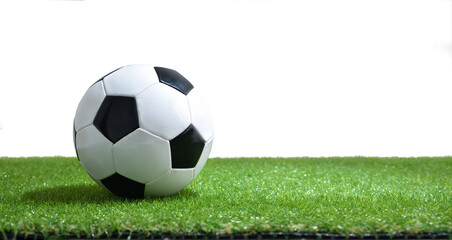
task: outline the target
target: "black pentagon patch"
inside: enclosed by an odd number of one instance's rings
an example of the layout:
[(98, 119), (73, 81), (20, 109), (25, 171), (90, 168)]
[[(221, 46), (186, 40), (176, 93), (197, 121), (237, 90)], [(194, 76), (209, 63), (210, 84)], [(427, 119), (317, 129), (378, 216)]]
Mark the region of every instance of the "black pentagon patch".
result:
[(144, 196), (145, 185), (125, 177), (117, 173), (114, 174), (102, 180), (101, 181), (104, 186), (113, 193), (119, 196), (125, 197), (136, 198), (143, 198)]
[(201, 155), (204, 148), (205, 143), (201, 136), (192, 124), (188, 128), (174, 139), (170, 141), (172, 168), (191, 168), (195, 167)]
[(158, 76), (160, 82), (165, 84), (176, 89), (177, 90), (186, 95), (194, 88), (192, 84), (184, 77), (181, 74), (174, 70), (166, 68), (160, 67), (155, 67), (156, 72)]
[(128, 134), (132, 132), (139, 127), (136, 101), (134, 97), (114, 96), (107, 96), (102, 103), (94, 119), (93, 124), (104, 136), (112, 142), (115, 143)]

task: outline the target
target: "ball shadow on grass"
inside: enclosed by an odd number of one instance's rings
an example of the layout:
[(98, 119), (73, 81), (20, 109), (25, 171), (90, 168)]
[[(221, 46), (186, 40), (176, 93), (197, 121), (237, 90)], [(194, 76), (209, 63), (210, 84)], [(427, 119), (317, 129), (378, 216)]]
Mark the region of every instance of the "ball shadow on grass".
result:
[(97, 185), (93, 184), (80, 184), (76, 185), (65, 185), (42, 188), (26, 192), (23, 194), (22, 199), (26, 201), (39, 202), (73, 203), (98, 203), (113, 202), (136, 201), (144, 201), (180, 199), (192, 198), (198, 196), (197, 192), (190, 189), (185, 189), (174, 195), (166, 197), (131, 198), (126, 198), (117, 196)]

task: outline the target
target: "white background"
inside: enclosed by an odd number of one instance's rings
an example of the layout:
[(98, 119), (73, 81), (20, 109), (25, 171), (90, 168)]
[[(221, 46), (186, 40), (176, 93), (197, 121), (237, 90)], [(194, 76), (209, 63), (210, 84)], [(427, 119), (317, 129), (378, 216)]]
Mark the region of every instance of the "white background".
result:
[(0, 156), (74, 156), (72, 137), (72, 122), (78, 102), (91, 84), (105, 74), (123, 65), (138, 63), (149, 63), (177, 70), (202, 91), (211, 108), (215, 127), (215, 141), (211, 157), (262, 156), (439, 156), (452, 155), (452, 1), (324, 1), (255, 0), (155, 1), (34, 1), (28, 2), (13, 0), (0, 2)]

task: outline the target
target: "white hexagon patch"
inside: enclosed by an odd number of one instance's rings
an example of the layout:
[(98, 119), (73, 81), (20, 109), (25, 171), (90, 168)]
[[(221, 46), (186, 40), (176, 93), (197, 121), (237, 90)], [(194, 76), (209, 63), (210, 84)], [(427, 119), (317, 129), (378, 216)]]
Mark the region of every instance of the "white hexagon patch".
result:
[(171, 169), (157, 179), (145, 185), (145, 196), (165, 196), (172, 195), (178, 192), (183, 189), (189, 184), (193, 181), (194, 169)]
[(189, 104), (192, 122), (192, 123), (206, 142), (213, 137), (213, 126), (209, 109), (207, 105), (200, 95), (196, 89), (193, 89), (187, 96)]
[(170, 140), (174, 138), (184, 131), (189, 126), (191, 121), (188, 103), (186, 96), (171, 87), (161, 83), (158, 83), (147, 89), (136, 97), (140, 127), (165, 139)]
[(116, 169), (118, 173), (128, 178), (141, 183), (146, 183), (155, 179), (167, 171), (171, 168), (171, 159), (170, 146), (168, 141), (152, 134), (142, 129), (138, 129), (119, 140), (113, 147), (113, 153)]
[(98, 110), (102, 103), (106, 95), (103, 84), (103, 81), (99, 81), (90, 87), (84, 95), (81, 100), (76, 111), (75, 119), (74, 121), (75, 131), (78, 132), (83, 128), (93, 123), (93, 121), (96, 115)]
[(112, 147), (113, 144), (99, 132), (97, 128), (92, 125), (90, 125), (78, 131), (76, 138), (76, 144), (78, 155), (80, 162), (88, 173), (94, 178), (99, 180), (109, 176), (116, 172), (115, 167), (113, 160)]
[(158, 77), (153, 66), (144, 64), (139, 64), (135, 65), (131, 65), (125, 66), (110, 74), (104, 77), (105, 90), (108, 95), (125, 96), (135, 96), (147, 88), (159, 81)]

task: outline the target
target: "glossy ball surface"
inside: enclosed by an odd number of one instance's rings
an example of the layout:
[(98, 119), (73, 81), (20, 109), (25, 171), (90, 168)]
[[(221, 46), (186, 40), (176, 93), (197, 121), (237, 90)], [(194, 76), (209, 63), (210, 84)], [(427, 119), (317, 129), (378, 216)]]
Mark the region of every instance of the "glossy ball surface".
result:
[(150, 65), (128, 65), (115, 70), (94, 83), (86, 92), (79, 103), (74, 120), (74, 142), (77, 156), (82, 166), (95, 182), (115, 194), (126, 197), (165, 196), (175, 194), (184, 188), (199, 174), (206, 162), (210, 153), (213, 141), (213, 128), (209, 110), (197, 90), (186, 78), (174, 70)]

